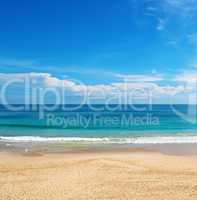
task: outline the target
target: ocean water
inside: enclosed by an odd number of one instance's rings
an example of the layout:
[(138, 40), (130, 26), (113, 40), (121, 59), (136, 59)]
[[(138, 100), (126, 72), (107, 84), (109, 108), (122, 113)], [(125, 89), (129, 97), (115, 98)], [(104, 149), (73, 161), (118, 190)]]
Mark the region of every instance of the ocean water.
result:
[(196, 105), (131, 105), (112, 105), (108, 106), (104, 105), (61, 105), (57, 106), (49, 105), (45, 106), (33, 105), (13, 105), (13, 109), (0, 105), (0, 140), (5, 141), (25, 142), (34, 141), (40, 142), (51, 141), (78, 142), (101, 143), (131, 143), (135, 144), (158, 143), (197, 143), (197, 124)]

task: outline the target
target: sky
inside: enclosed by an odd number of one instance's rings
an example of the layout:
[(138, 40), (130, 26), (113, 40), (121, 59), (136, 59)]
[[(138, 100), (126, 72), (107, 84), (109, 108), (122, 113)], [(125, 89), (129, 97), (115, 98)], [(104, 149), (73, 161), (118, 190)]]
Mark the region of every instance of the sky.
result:
[[(35, 83), (32, 87), (45, 89), (50, 88), (59, 90), (63, 89), (67, 91), (71, 103), (84, 94), (84, 84), (95, 98), (93, 102), (102, 102), (96, 98), (102, 93), (105, 98), (113, 96), (122, 95), (125, 91), (125, 81), (127, 85), (126, 91), (135, 91), (136, 102), (147, 102), (143, 98), (145, 90), (153, 94), (155, 103), (169, 103), (171, 98), (177, 103), (182, 103), (195, 102), (197, 71), (197, 0), (101, 0), (97, 1), (87, 0), (32, 0), (26, 1), (22, 0), (14, 1), (1, 1), (0, 12), (0, 76), (1, 102), (7, 98), (11, 102), (24, 102), (24, 88), (26, 77)], [(51, 100), (56, 98), (55, 94), (47, 94), (45, 99)], [(8, 84), (11, 79), (16, 81)], [(70, 97), (75, 95), (75, 100)]]

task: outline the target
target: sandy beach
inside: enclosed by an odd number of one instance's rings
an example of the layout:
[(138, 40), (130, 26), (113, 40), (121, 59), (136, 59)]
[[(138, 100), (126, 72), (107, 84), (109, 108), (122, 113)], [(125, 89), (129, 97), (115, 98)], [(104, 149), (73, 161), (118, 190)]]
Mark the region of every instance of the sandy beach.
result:
[(180, 156), (174, 155), (165, 155), (158, 152), (130, 150), (124, 151), (89, 152), (49, 153), (31, 153), (25, 154), (9, 152), (0, 152), (0, 199), (5, 200), (67, 200), (65, 199), (74, 200), (123, 200), (127, 199), (152, 200), (173, 200), (197, 200), (197, 155)]

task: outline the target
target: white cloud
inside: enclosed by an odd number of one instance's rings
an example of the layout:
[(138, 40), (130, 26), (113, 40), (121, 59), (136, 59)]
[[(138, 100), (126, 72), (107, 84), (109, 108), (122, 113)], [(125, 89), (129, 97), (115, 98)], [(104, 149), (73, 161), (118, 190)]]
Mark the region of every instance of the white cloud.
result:
[(156, 74), (154, 73), (150, 75), (143, 75), (139, 74), (133, 75), (127, 74), (129, 75), (120, 74), (115, 75), (122, 80), (125, 80), (131, 82), (150, 82), (161, 81), (163, 80), (163, 76), (160, 74)]
[(196, 15), (197, 7), (197, 0), (161, 0), (161, 5), (164, 11), (169, 14), (172, 15), (176, 15), (182, 18), (190, 18)]
[[(178, 75), (174, 77), (175, 84), (170, 85), (168, 82), (164, 85), (159, 84), (159, 81), (164, 80), (162, 75), (157, 74), (149, 75), (126, 75), (126, 82), (125, 79), (125, 75), (118, 75), (120, 82), (116, 82), (109, 84), (84, 84), (79, 81), (68, 79), (61, 79), (52, 75), (48, 73), (14, 73), (6, 74), (0, 73), (0, 88), (6, 83), (13, 80), (22, 81), (17, 84), (24, 85), (24, 80), (31, 80), (31, 83), (33, 83), (32, 88), (51, 88), (59, 90), (66, 90), (69, 95), (72, 96), (80, 95), (92, 96), (96, 98), (104, 97), (105, 98), (110, 98), (118, 96), (126, 97), (123, 95), (128, 94), (126, 95), (134, 94), (135, 97), (141, 98), (145, 97), (150, 94), (155, 98), (166, 98), (178, 94), (183, 94), (186, 92), (193, 92), (195, 89), (195, 85), (190, 84), (186, 88), (184, 84), (186, 82), (193, 82), (197, 80), (197, 74), (187, 73)], [(17, 91), (21, 89), (17, 87)], [(16, 85), (12, 85), (13, 87)]]
[[(147, 6), (146, 9), (147, 12), (152, 15), (158, 16), (172, 17), (176, 17), (182, 19), (190, 19), (195, 16), (196, 16), (197, 6), (197, 0), (151, 0), (147, 0), (145, 5)], [(133, 3), (138, 4), (139, 2), (137, 1), (133, 1)]]
[(175, 76), (175, 79), (174, 80), (179, 82), (192, 83), (197, 83), (197, 73), (195, 72), (186, 72)]
[[(146, 0), (142, 7), (140, 8), (146, 10), (145, 15), (150, 16), (150, 17), (155, 19), (155, 28), (159, 31), (166, 30), (168, 31), (166, 35), (167, 36), (169, 41), (173, 40), (173, 41), (178, 38), (182, 41), (184, 36), (184, 40), (185, 39), (185, 35), (187, 35), (189, 28), (187, 27), (193, 26), (196, 20), (197, 14), (197, 0)], [(133, 4), (142, 5), (137, 1), (133, 1)], [(191, 40), (193, 40), (197, 44), (196, 39), (192, 36)], [(172, 24), (176, 25), (177, 29), (176, 31), (173, 27)], [(180, 34), (177, 34), (177, 30), (179, 30), (180, 28)], [(139, 10), (139, 5), (138, 7), (136, 6)], [(173, 44), (174, 46), (174, 41)]]

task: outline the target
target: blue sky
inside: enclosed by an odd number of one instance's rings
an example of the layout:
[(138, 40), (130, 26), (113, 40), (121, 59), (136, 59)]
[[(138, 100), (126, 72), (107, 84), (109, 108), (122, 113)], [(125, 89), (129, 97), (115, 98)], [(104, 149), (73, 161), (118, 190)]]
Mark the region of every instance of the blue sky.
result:
[[(29, 73), (45, 73), (54, 78), (60, 80), (79, 80), (91, 86), (103, 85), (107, 87), (112, 84), (120, 83), (125, 77), (131, 82), (155, 84), (155, 87), (181, 87), (190, 80), (196, 78), (197, 62), (197, 0), (101, 0), (97, 1), (87, 0), (58, 0), (54, 1), (50, 0), (44, 0), (14, 1), (9, 0), (5, 1), (1, 1), (0, 12), (0, 67), (1, 77), (24, 74), (24, 77)], [(153, 80), (148, 79), (153, 76)]]

